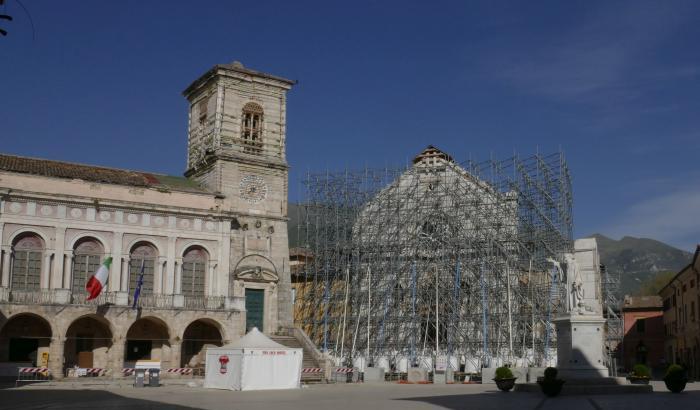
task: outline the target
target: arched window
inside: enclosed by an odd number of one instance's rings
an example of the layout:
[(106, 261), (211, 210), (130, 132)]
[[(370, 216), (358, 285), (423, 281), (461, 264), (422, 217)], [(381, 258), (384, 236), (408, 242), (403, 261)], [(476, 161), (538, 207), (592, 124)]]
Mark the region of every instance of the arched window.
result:
[(242, 119), (241, 136), (244, 147), (244, 152), (258, 155), (261, 153), (262, 143), (263, 110), (260, 105), (251, 102), (246, 104), (243, 108), (242, 113)]
[(101, 260), (104, 252), (100, 242), (93, 238), (85, 238), (76, 244), (74, 250), (74, 254), (72, 276), (72, 290), (73, 294), (80, 294), (85, 293), (85, 285), (90, 276), (95, 273), (101, 264)]
[(42, 258), (44, 246), (43, 240), (37, 234), (27, 234), (16, 240), (13, 247), (13, 260), (11, 278), (11, 288), (15, 290), (38, 290), (40, 287), (40, 282), (42, 266)]
[(132, 248), (130, 256), (129, 292), (132, 296), (137, 287), (142, 267), (143, 265), (143, 283), (141, 288), (140, 295), (153, 294), (154, 275), (155, 261), (157, 257), (157, 250), (153, 245), (146, 243), (139, 243)]
[(205, 294), (205, 277), (208, 261), (208, 253), (203, 249), (198, 247), (194, 247), (187, 250), (183, 257), (181, 291), (184, 296), (193, 297), (203, 297)]

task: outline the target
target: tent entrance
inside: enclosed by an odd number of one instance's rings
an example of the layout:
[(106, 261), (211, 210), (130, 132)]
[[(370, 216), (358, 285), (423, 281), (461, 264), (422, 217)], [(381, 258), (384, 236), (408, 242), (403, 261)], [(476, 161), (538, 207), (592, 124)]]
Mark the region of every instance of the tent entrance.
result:
[(262, 332), (264, 329), (263, 325), (264, 323), (264, 290), (260, 289), (245, 289), (246, 324), (246, 331), (250, 331), (253, 327), (257, 327)]

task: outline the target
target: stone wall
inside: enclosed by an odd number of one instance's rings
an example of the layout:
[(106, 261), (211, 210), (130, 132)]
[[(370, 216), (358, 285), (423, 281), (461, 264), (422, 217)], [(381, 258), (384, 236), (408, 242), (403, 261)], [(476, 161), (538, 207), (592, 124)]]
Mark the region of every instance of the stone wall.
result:
[[(186, 328), (199, 320), (216, 328), (221, 335), (221, 344), (227, 344), (244, 334), (245, 313), (240, 311), (231, 311), (156, 309), (134, 310), (128, 307), (110, 306), (77, 306), (0, 304), (0, 329), (4, 329), (0, 334), (0, 340), (5, 341), (12, 337), (48, 336), (44, 334), (35, 334), (38, 323), (47, 323), (49, 327), (48, 339), (42, 339), (42, 345), (38, 355), (45, 351), (50, 353), (49, 366), (54, 377), (59, 378), (64, 374), (64, 366), (69, 367), (75, 364), (76, 357), (72, 350), (76, 342), (75, 336), (79, 334), (95, 335), (101, 339), (94, 347), (94, 367), (110, 369), (112, 376), (118, 377), (125, 366), (125, 348), (127, 340), (142, 339), (154, 341), (151, 359), (162, 360), (162, 368), (177, 368), (181, 366), (181, 350)], [(23, 329), (13, 329), (13, 324), (26, 316), (35, 321), (32, 327), (34, 332)], [(91, 319), (104, 326), (86, 326), (85, 318)], [(0, 348), (0, 361), (6, 361), (6, 353)]]

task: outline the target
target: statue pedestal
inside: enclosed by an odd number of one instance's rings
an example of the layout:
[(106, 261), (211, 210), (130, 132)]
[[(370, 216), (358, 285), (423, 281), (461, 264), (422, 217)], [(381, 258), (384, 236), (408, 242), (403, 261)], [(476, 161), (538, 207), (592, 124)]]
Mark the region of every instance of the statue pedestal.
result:
[(557, 368), (562, 379), (575, 379), (609, 377), (608, 368), (604, 365), (603, 347), (605, 319), (601, 316), (595, 315), (582, 315), (575, 314), (558, 317), (554, 321), (557, 331)]

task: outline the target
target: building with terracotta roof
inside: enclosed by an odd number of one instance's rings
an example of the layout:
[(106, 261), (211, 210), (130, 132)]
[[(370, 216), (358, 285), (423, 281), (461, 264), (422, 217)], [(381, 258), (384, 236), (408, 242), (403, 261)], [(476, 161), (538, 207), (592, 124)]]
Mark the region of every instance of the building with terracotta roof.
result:
[[(53, 377), (61, 378), (73, 368), (99, 368), (116, 377), (142, 358), (160, 361), (163, 368), (197, 367), (204, 346), (232, 342), (254, 326), (268, 334), (292, 332), (292, 310), (287, 225), (286, 94), (296, 82), (249, 69), (237, 62), (213, 67), (183, 91), (189, 105), (188, 154), (184, 177), (0, 154), (0, 372), (16, 375), (17, 366), (48, 366)], [(88, 302), (85, 284), (108, 256), (112, 257), (108, 281), (99, 298)], [(142, 282), (139, 300), (133, 298), (141, 276)]]
[(664, 335), (662, 301), (659, 296), (629, 296), (625, 297), (622, 309), (623, 314), (624, 332), (622, 347), (623, 359), (623, 367), (629, 371), (636, 364), (644, 364), (653, 369), (662, 371), (665, 363), (664, 356)]

